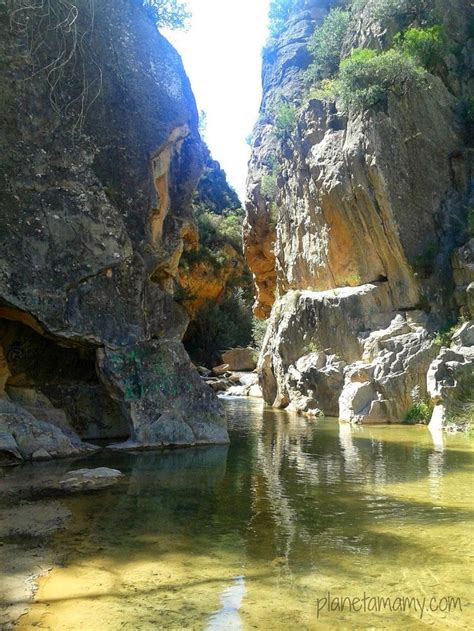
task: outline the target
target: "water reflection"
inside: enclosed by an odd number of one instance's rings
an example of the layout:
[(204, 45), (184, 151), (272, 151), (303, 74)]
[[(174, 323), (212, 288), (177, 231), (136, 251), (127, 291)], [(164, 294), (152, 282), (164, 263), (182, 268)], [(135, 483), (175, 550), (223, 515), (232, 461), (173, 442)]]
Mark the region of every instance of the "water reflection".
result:
[(242, 575), (234, 579), (232, 586), (224, 590), (220, 598), (222, 607), (216, 612), (211, 615), (210, 621), (206, 628), (206, 631), (240, 631), (242, 628), (242, 623), (239, 611), (241, 604), (246, 592), (244, 578)]
[(428, 461), (430, 491), (430, 495), (432, 499), (436, 500), (440, 498), (444, 463), (445, 458), (444, 453), (445, 449), (443, 432), (439, 428), (429, 427), (430, 434), (433, 442), (434, 451), (430, 455)]
[[(118, 467), (127, 474), (121, 486), (96, 495), (67, 500), (76, 517), (73, 527), (57, 541), (67, 552), (65, 567), (54, 571), (38, 593), (38, 603), (25, 623), (59, 629), (143, 629), (168, 628), (191, 629), (312, 629), (322, 625), (315, 619), (315, 599), (328, 592), (358, 597), (361, 587), (383, 597), (403, 590), (408, 596), (438, 588), (469, 600), (469, 566), (463, 561), (472, 545), (466, 523), (472, 523), (472, 461), (467, 437), (436, 437), (426, 429), (384, 426), (356, 428), (328, 419), (315, 421), (273, 410), (264, 410), (259, 402), (226, 400), (231, 427), (232, 445), (161, 453), (98, 455), (92, 462)], [(386, 620), (374, 616), (326, 619), (326, 628), (382, 627), (387, 628), (418, 628), (418, 622), (408, 615)], [(453, 617), (458, 628), (468, 628), (466, 617)]]

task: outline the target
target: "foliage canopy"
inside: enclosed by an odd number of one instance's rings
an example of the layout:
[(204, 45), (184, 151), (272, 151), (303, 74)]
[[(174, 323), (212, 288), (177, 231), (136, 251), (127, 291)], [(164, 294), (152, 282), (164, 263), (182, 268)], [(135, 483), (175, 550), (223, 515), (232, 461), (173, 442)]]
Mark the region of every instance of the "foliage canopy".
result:
[(275, 37), (282, 31), (287, 20), (296, 6), (297, 2), (296, 0), (270, 0), (269, 15), (269, 29), (271, 37)]
[(320, 27), (316, 28), (308, 43), (308, 49), (314, 59), (307, 72), (308, 79), (319, 80), (326, 79), (334, 75), (338, 69), (341, 57), (341, 51), (344, 38), (347, 32), (350, 21), (350, 13), (339, 8), (334, 8), (328, 14)]
[(184, 0), (140, 0), (143, 6), (147, 8), (153, 18), (159, 27), (165, 27), (173, 30), (186, 29), (191, 15)]
[(379, 54), (371, 49), (355, 49), (351, 56), (341, 62), (337, 85), (337, 91), (341, 106), (344, 111), (373, 107), (384, 98), (389, 91), (398, 92), (403, 92), (407, 84), (418, 80), (423, 77), (424, 72), (413, 57), (398, 49), (392, 49)]

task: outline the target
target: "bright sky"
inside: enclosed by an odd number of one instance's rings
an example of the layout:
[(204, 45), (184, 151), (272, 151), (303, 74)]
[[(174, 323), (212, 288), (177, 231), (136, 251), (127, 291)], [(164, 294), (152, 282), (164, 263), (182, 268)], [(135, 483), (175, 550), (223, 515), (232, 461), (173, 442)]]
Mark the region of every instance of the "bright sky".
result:
[(186, 32), (164, 32), (165, 36), (171, 41), (181, 55), (196, 97), (198, 109), (207, 112), (207, 123), (205, 138), (215, 159), (219, 161), (226, 172), (230, 183), (234, 186), (243, 201), (245, 194), (245, 182), (250, 151), (245, 139), (251, 132), (257, 117), (261, 96), (261, 51), (267, 36), (268, 0), (188, 0), (188, 5), (193, 15), (190, 30)]

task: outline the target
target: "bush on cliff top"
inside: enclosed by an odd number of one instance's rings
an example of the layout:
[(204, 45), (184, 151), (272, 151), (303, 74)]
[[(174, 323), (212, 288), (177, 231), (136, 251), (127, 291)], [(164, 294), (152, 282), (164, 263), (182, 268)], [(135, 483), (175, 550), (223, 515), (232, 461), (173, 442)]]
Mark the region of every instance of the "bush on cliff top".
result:
[(389, 91), (397, 93), (403, 93), (409, 84), (420, 80), (425, 74), (423, 69), (417, 64), (415, 59), (403, 51), (396, 49), (392, 49), (380, 54), (370, 49), (355, 49), (350, 57), (341, 62), (336, 88), (342, 111), (357, 110), (372, 107), (381, 101)]

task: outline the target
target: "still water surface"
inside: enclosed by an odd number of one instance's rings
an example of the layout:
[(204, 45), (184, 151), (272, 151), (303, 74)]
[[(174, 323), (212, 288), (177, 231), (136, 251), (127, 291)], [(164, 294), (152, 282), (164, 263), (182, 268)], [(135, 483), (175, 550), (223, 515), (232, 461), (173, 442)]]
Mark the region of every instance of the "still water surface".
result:
[[(352, 428), (329, 419), (315, 421), (273, 410), (264, 410), (260, 401), (226, 400), (231, 429), (232, 445), (161, 453), (103, 454), (88, 460), (86, 466), (106, 465), (121, 469), (127, 475), (120, 485), (103, 492), (64, 500), (75, 516), (71, 526), (55, 538), (55, 546), (65, 552), (65, 564), (41, 580), (36, 602), (18, 628), (96, 631), (171, 629), (207, 631), (261, 629), (473, 629), (472, 585), (473, 483), (472, 440), (463, 435), (433, 435), (424, 427), (387, 426)], [(392, 598), (392, 608), (400, 608), (398, 597), (425, 599), (425, 611), (367, 611), (376, 607), (374, 597)], [(460, 597), (463, 611), (426, 612), (430, 602), (445, 609), (444, 596)], [(346, 598), (343, 611), (327, 611), (328, 591), (332, 608), (338, 608), (338, 598)]]

